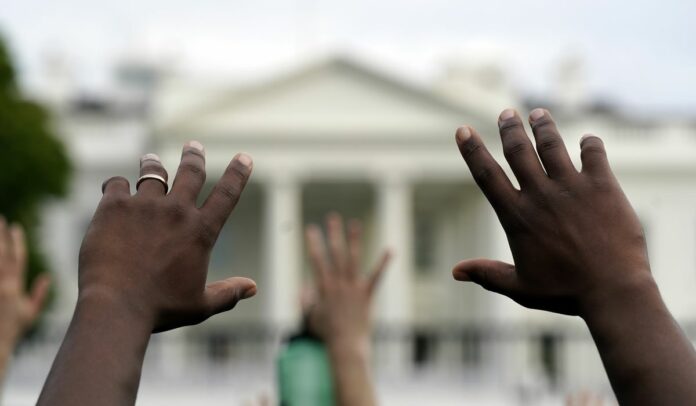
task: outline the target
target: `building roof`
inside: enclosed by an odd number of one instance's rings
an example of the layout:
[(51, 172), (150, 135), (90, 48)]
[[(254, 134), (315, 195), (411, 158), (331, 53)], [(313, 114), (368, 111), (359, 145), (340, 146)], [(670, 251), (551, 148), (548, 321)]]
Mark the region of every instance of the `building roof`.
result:
[(444, 130), (449, 134), (461, 123), (477, 125), (485, 121), (476, 114), (433, 92), (402, 81), (343, 57), (332, 57), (252, 86), (223, 88), (211, 92), (209, 97), (197, 95), (203, 101), (178, 114), (174, 118), (154, 119), (155, 134), (160, 137), (183, 136), (209, 137), (224, 136), (228, 137), (291, 136), (306, 136), (314, 133), (358, 136), (413, 133), (424, 137), (433, 136), (432, 132)]

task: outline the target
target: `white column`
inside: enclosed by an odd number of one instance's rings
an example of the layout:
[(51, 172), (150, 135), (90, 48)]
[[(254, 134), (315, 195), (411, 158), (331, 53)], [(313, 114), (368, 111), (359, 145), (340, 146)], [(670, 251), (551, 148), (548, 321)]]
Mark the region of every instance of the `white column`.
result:
[(264, 277), (265, 281), (264, 286), (260, 286), (260, 291), (266, 299), (269, 320), (275, 328), (284, 329), (295, 327), (300, 313), (298, 297), (299, 293), (301, 272), (301, 245), (300, 238), (302, 234), (301, 213), (301, 193), (300, 188), (295, 180), (287, 177), (277, 177), (268, 183), (266, 189), (265, 231), (266, 251), (266, 271)]
[[(517, 339), (501, 336), (482, 342), (483, 364), (487, 371), (497, 384), (508, 388), (516, 382), (524, 381), (523, 385), (535, 385), (535, 378), (539, 375), (530, 366), (534, 360), (536, 342), (522, 337)], [(509, 246), (506, 235), (497, 216), (487, 201), (483, 200), (480, 202), (481, 224), (482, 229), (486, 230), (488, 246), (484, 251), (482, 256), (486, 256), (492, 259), (513, 263), (512, 255)], [(492, 292), (483, 291), (488, 324), (495, 327), (502, 327), (522, 323), (525, 312), (524, 308), (506, 297)]]
[[(485, 206), (484, 213), (485, 221), (487, 224), (489, 246), (487, 250), (487, 254), (490, 258), (510, 263), (514, 262), (507, 238), (499, 219), (487, 201), (481, 203)], [(523, 308), (518, 304), (499, 294), (490, 293), (488, 296), (488, 303), (486, 307), (488, 308), (489, 316), (494, 321), (502, 323), (520, 321), (524, 313)]]
[[(376, 219), (378, 228), (379, 246), (391, 248), (394, 255), (387, 271), (384, 276), (378, 291), (377, 304), (377, 319), (380, 324), (387, 327), (405, 328), (410, 326), (412, 319), (412, 259), (413, 217), (411, 188), (405, 179), (393, 178), (382, 179), (378, 186), (377, 195), (377, 208)], [(376, 353), (382, 366), (386, 366), (390, 371), (403, 370), (403, 366), (408, 365), (410, 353), (410, 341), (403, 340), (398, 342), (392, 342), (387, 346), (381, 346)]]
[[(659, 201), (651, 211), (645, 225), (652, 271), (667, 305), (677, 320), (681, 321), (692, 319), (696, 312), (693, 292), (696, 285), (696, 257), (693, 252), (696, 244), (696, 218), (693, 207), (693, 200), (685, 198), (683, 202), (676, 199)], [(678, 194), (669, 190), (665, 195), (669, 193)]]

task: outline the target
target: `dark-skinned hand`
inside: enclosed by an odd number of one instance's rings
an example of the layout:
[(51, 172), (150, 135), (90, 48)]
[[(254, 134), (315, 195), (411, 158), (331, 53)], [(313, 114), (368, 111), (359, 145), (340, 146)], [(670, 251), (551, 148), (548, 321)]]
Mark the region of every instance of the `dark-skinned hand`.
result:
[(580, 140), (582, 168), (579, 172), (573, 165), (555, 123), (548, 111), (536, 108), (530, 115), (529, 121), (534, 135), (536, 150), (528, 137), (518, 114), (513, 110), (504, 110), (498, 121), (504, 154), (519, 184), (519, 189), (515, 188), (503, 170), (493, 158), (474, 129), (466, 126), (457, 129), (456, 142), (476, 182), (494, 209), (507, 236), (515, 265), (488, 259), (463, 260), (452, 269), (456, 280), (475, 282), (486, 289), (506, 296), (526, 307), (582, 317), (590, 330), (618, 400), (623, 405), (673, 405), (696, 404), (696, 356), (692, 345), (668, 311), (651, 274), (644, 233), (637, 217), (610, 168), (603, 143), (597, 136), (587, 135)]
[[(205, 181), (204, 151), (188, 144), (184, 150), (178, 172), (170, 193), (165, 195), (165, 186), (154, 178), (143, 181), (135, 195), (131, 196), (128, 181), (121, 177), (110, 178), (103, 186), (104, 194), (84, 239), (79, 256), (79, 291), (81, 296), (90, 295), (103, 296), (129, 308), (152, 323), (155, 332), (198, 323), (215, 314), (229, 310), (240, 300), (253, 296), (256, 292), (256, 284), (247, 278), (233, 277), (205, 286), (210, 253), (221, 229), (237, 202), (251, 172), (252, 161), (245, 154), (235, 157), (202, 206), (198, 208), (195, 203)], [(148, 154), (141, 160), (141, 175), (154, 174), (167, 180), (167, 173), (156, 155)]]
[(501, 114), (499, 125), (504, 154), (520, 186), (517, 190), (485, 147), (481, 138), (473, 128), (465, 126), (458, 129), (456, 138), (459, 149), (477, 183), (495, 210), (507, 235), (515, 265), (487, 259), (465, 260), (456, 265), (453, 272), (456, 279), (476, 283), (487, 289), (507, 296), (524, 306), (566, 314), (577, 315), (597, 297), (641, 285), (652, 283), (645, 239), (641, 224), (611, 170), (602, 141), (596, 136), (585, 136), (581, 142), (582, 171), (575, 169), (552, 118), (546, 110), (536, 109), (529, 118), (536, 143), (536, 151), (525, 131), (522, 121), (515, 111), (507, 110)]
[(256, 294), (256, 284), (248, 278), (232, 277), (206, 285), (210, 253), (221, 229), (237, 203), (252, 171), (252, 159), (243, 153), (235, 156), (201, 207), (195, 204), (205, 182), (205, 153), (201, 143), (193, 141), (184, 146), (180, 165), (170, 192), (167, 195), (167, 173), (156, 155), (147, 153), (140, 161), (140, 180), (136, 186), (137, 192), (131, 196), (129, 183), (124, 177), (113, 177), (103, 184), (103, 196), (85, 236), (79, 255), (79, 291), (75, 311), (68, 331), (45, 384), (38, 405), (122, 405), (135, 403), (143, 361), (151, 333), (199, 323), (214, 315), (231, 309), (241, 300)]

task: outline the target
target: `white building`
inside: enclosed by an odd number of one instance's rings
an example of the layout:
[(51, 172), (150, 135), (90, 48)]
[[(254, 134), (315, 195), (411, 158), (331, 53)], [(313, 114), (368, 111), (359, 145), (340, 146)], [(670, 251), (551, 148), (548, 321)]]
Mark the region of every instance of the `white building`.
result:
[[(145, 93), (127, 92), (105, 100), (85, 99), (57, 105), (60, 126), (77, 168), (71, 196), (46, 208), (44, 242), (52, 255), (60, 292), (51, 320), (51, 337), (59, 338), (69, 319), (76, 295), (77, 254), (83, 232), (100, 197), (101, 181), (116, 174), (136, 179), (139, 155), (146, 152), (158, 152), (173, 176), (183, 142), (196, 138), (206, 146), (209, 183), (216, 181), (235, 152), (246, 151), (255, 158), (255, 174), (213, 251), (210, 280), (238, 274), (257, 280), (260, 294), (228, 313), (199, 326), (161, 335), (153, 342), (145, 369), (144, 396), (148, 397), (147, 381), (156, 388), (161, 376), (173, 381), (196, 370), (209, 383), (211, 368), (235, 377), (237, 388), (272, 388), (273, 362), (280, 338), (299, 324), (298, 291), (310, 273), (303, 252), (302, 227), (309, 222), (319, 222), (330, 209), (366, 221), (368, 253), (389, 245), (397, 254), (381, 286), (376, 311), (375, 366), (387, 403), (422, 402), (413, 394), (419, 383), (449, 386), (450, 399), (444, 396), (438, 405), (477, 393), (539, 404), (536, 390), (570, 391), (584, 388), (606, 392), (609, 386), (594, 347), (580, 319), (527, 310), (500, 296), (452, 280), (450, 269), (459, 259), (482, 256), (511, 260), (507, 241), (490, 206), (476, 187), (454, 144), (454, 129), (465, 122), (477, 128), (500, 163), (504, 162), (496, 128), (497, 113), (510, 105), (525, 112), (533, 108), (504, 81), (504, 75), (490, 66), (453, 69), (430, 89), (414, 86), (346, 59), (334, 57), (256, 84), (241, 86), (202, 86), (184, 78), (160, 78), (147, 68), (122, 70), (122, 79), (147, 87)], [(696, 123), (667, 120), (635, 120), (593, 105), (581, 92), (571, 68), (551, 105), (572, 156), (579, 162), (579, 136), (590, 131), (604, 138), (613, 167), (645, 225), (654, 273), (670, 308), (687, 327), (696, 314)], [(46, 363), (55, 350), (36, 347), (41, 359), (26, 350), (13, 379), (19, 382), (28, 377), (32, 362)], [(471, 390), (467, 396), (450, 387), (458, 382)]]

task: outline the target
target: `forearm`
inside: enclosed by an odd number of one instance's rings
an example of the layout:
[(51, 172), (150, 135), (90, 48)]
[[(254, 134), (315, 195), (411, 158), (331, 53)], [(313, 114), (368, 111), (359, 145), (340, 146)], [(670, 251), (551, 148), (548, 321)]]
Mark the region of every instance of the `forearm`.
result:
[(337, 406), (373, 406), (377, 404), (370, 371), (370, 350), (369, 339), (329, 343), (328, 347), (336, 395)]
[[(4, 329), (0, 337), (0, 394), (3, 392), (5, 381), (17, 339), (15, 334), (3, 334), (8, 332)], [(5, 326), (0, 326), (0, 328), (5, 329)]]
[(636, 286), (629, 287), (619, 292), (610, 292), (592, 301), (584, 318), (593, 337), (618, 400), (623, 405), (673, 405), (696, 404), (696, 354), (691, 344), (666, 307), (652, 278)]
[(135, 403), (143, 361), (152, 328), (150, 324), (133, 316), (132, 312), (102, 302), (93, 298), (79, 299), (74, 316), (62, 345), (52, 367), (38, 402), (39, 405), (75, 405), (79, 404), (102, 405), (126, 405)]

